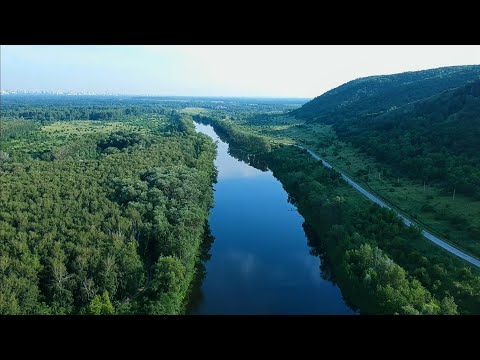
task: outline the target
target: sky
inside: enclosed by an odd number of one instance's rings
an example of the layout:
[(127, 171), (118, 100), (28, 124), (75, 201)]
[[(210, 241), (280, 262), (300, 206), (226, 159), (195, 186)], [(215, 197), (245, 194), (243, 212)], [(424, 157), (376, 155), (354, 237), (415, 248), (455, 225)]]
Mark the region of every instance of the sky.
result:
[(313, 98), (348, 81), (365, 76), (388, 74), (447, 66), (480, 64), (480, 46), (342, 46), (297, 45), (287, 46), (252, 45), (218, 45), (144, 46), (140, 45), (122, 46), (97, 45), (93, 46), (66, 45), (32, 46), (1, 45), (0, 90), (60, 91), (173, 96), (221, 96)]

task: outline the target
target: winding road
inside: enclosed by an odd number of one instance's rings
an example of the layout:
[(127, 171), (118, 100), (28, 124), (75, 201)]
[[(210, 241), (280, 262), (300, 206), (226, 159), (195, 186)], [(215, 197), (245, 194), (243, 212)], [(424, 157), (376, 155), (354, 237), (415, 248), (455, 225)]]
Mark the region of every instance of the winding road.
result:
[[(398, 215), (407, 226), (410, 226), (415, 223), (410, 219), (398, 211), (387, 204), (375, 195), (362, 187), (342, 172), (335, 169), (335, 170), (339, 172), (344, 180), (367, 198), (377, 204), (393, 211)], [(465, 253), (442, 240), (433, 234), (425, 230), (420, 231), (424, 237), (452, 254), (462, 259), (475, 266), (480, 268), (480, 260), (477, 259)], [(334, 170), (332, 165), (320, 157), (312, 151), (300, 145), (294, 145), (307, 151), (314, 159), (321, 161), (324, 166)]]

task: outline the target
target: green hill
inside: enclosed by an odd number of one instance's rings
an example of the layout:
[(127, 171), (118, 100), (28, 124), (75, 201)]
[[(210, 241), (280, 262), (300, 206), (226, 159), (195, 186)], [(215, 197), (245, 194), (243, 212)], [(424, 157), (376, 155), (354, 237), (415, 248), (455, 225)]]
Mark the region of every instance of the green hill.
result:
[(469, 66), (460, 66), (448, 67), (390, 75), (374, 76), (353, 80), (327, 92), (315, 98), (292, 113), (296, 116), (302, 118), (331, 124), (360, 117), (372, 117), (394, 108), (435, 95), (443, 91), (461, 86), (468, 82), (480, 79), (480, 65), (471, 65)]
[(480, 199), (480, 100), (480, 66), (459, 66), (385, 76), (376, 76), (352, 81), (328, 92), (306, 104), (295, 112), (296, 116), (310, 121), (332, 124), (340, 138), (351, 143), (377, 160), (390, 166), (393, 172), (400, 176), (405, 175), (411, 178), (438, 184), (447, 191), (451, 191), (455, 188), (457, 192)]

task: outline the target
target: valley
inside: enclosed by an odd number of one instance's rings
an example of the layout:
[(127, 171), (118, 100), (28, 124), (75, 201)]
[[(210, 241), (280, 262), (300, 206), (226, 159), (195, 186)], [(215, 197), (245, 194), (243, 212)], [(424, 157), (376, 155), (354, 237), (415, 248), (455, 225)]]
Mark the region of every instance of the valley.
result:
[[(0, 167), (0, 314), (126, 315), (133, 314), (480, 314), (480, 147), (480, 66), (462, 66), (355, 79), (312, 100), (305, 99), (111, 96), (2, 95)], [(449, 245), (442, 246), (425, 238), (426, 234)], [(413, 221), (414, 227), (399, 217), (398, 213)], [(318, 156), (334, 167), (324, 167)]]

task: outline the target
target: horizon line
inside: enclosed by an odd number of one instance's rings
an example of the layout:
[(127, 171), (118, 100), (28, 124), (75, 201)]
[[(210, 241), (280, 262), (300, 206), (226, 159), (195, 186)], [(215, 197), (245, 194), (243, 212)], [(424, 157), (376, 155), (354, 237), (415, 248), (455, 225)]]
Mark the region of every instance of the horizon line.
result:
[(226, 98), (224, 99), (233, 98), (256, 99), (312, 99), (315, 97), (306, 97), (298, 96), (300, 97), (286, 96), (276, 96), (236, 95), (227, 96), (229, 95), (170, 95), (150, 94), (132, 93), (128, 94), (114, 93), (105, 93), (83, 92), (63, 91), (31, 90), (1, 90), (0, 96), (13, 96), (17, 95), (30, 96), (34, 95), (47, 96), (109, 96), (122, 97), (120, 96), (129, 97), (157, 97), (180, 98)]

